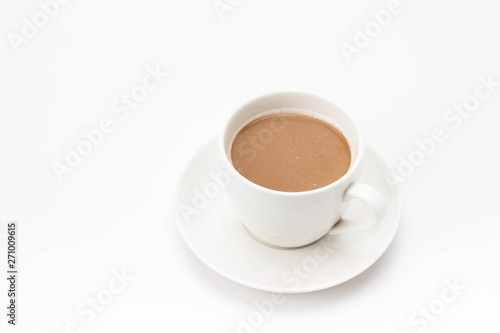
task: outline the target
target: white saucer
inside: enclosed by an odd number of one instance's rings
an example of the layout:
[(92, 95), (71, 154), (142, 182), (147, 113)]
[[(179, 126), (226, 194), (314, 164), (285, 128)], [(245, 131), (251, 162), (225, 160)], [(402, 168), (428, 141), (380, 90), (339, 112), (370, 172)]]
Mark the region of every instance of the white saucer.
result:
[[(179, 184), (177, 192), (176, 213), (178, 227), (188, 246), (200, 260), (224, 277), (249, 287), (267, 291), (285, 293), (296, 293), (320, 290), (340, 284), (356, 276), (368, 268), (383, 254), (390, 244), (397, 230), (400, 217), (401, 200), (398, 190), (385, 180), (384, 173), (389, 169), (378, 155), (368, 146), (365, 151), (365, 161), (361, 180), (379, 190), (387, 199), (389, 203), (388, 212), (377, 229), (371, 231), (327, 236), (315, 243), (298, 249), (276, 249), (263, 245), (250, 236), (238, 220), (222, 188), (213, 178), (213, 174), (221, 170), (218, 159), (216, 138), (201, 147), (188, 164)], [(353, 202), (346, 213), (350, 219), (366, 217), (367, 213), (361, 204)], [(192, 201), (196, 197), (197, 205)]]

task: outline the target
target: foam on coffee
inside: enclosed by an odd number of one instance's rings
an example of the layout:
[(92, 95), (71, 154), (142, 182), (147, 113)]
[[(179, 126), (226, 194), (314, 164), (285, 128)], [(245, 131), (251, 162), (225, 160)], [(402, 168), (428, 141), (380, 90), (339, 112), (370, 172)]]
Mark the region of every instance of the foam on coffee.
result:
[(296, 192), (312, 190), (331, 184), (347, 173), (351, 163), (351, 152), (348, 142), (339, 130), (329, 123), (309, 115), (288, 110), (277, 113), (266, 114), (251, 121), (242, 128), (234, 137), (231, 148), (231, 161), (236, 170), (247, 179), (261, 186), (274, 190), (289, 192)]

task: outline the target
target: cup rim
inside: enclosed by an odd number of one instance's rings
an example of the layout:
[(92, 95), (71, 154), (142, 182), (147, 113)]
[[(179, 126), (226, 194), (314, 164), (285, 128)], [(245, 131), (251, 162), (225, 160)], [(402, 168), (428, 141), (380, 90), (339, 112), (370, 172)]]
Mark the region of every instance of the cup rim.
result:
[[(364, 149), (364, 139), (357, 124), (346, 109), (320, 94), (304, 90), (276, 90), (262, 94), (261, 94), (239, 105), (225, 121), (222, 132), (219, 136), (219, 151), (223, 156), (224, 162), (230, 169), (230, 173), (234, 174), (250, 186), (258, 190), (266, 192), (270, 194), (288, 196), (292, 197), (297, 196), (312, 195), (327, 191), (332, 188), (336, 187), (350, 177), (360, 165)], [(224, 143), (225, 136), (228, 126), (237, 113), (246, 106), (259, 100), (270, 97), (278, 94), (304, 94), (314, 98), (321, 99), (327, 102), (341, 111), (353, 125), (358, 141), (357, 145), (358, 151), (356, 158), (346, 173), (342, 177), (331, 183), (320, 188), (304, 191), (290, 192), (275, 190), (261, 186), (249, 180), (239, 173), (234, 167), (227, 155)]]

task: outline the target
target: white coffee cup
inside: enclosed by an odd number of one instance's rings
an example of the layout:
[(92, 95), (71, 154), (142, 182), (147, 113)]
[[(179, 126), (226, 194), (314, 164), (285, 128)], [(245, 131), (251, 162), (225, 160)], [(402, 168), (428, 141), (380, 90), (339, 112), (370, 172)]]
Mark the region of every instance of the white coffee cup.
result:
[[(254, 99), (245, 104), (236, 111), (226, 123), (219, 141), (219, 150), (223, 169), (229, 174), (230, 179), (226, 188), (226, 192), (240, 220), (251, 235), (265, 244), (285, 248), (299, 247), (312, 243), (328, 233), (335, 234), (343, 232), (362, 231), (374, 228), (382, 218), (387, 208), (387, 201), (378, 191), (368, 185), (358, 182), (362, 166), (364, 147), (363, 139), (357, 127), (348, 114), (339, 107), (326, 99), (315, 94), (295, 91), (287, 91), (268, 94)], [(326, 186), (313, 190), (298, 192), (286, 192), (269, 189), (253, 183), (236, 171), (231, 162), (231, 146), (236, 134), (247, 124), (264, 113), (281, 110), (291, 110), (308, 114), (328, 122), (340, 130), (348, 141), (351, 151), (351, 164), (347, 173), (338, 180)], [(369, 220), (357, 221), (341, 219), (348, 205), (353, 198), (360, 199), (375, 211), (375, 218)]]

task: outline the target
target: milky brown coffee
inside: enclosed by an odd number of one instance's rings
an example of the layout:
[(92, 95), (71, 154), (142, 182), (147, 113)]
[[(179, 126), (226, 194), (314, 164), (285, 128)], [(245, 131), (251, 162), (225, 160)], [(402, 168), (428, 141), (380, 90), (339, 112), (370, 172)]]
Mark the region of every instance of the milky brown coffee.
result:
[(254, 183), (270, 189), (288, 192), (296, 192), (312, 190), (331, 184), (347, 173), (351, 162), (351, 152), (347, 141), (340, 131), (329, 123), (305, 114), (290, 111), (265, 115), (254, 120), (247, 124), (236, 134), (231, 147), (231, 160), (233, 165), (240, 174)]

